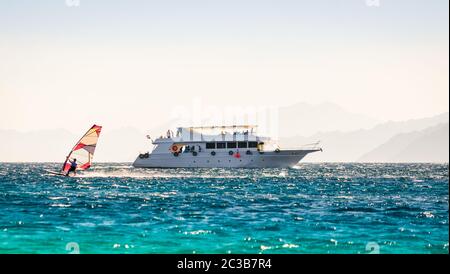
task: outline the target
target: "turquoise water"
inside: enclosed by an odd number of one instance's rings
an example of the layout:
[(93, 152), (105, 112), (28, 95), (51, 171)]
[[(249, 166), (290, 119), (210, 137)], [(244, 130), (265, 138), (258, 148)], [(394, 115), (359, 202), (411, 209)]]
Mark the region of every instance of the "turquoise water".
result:
[(59, 168), (60, 164), (0, 164), (0, 253), (68, 253), (65, 247), (76, 246), (72, 251), (83, 253), (366, 253), (370, 251), (384, 253), (448, 253), (449, 221), (449, 165), (427, 164), (302, 164), (294, 169), (185, 169), (153, 170), (133, 169), (127, 164), (99, 164), (75, 179), (48, 175), (42, 169)]

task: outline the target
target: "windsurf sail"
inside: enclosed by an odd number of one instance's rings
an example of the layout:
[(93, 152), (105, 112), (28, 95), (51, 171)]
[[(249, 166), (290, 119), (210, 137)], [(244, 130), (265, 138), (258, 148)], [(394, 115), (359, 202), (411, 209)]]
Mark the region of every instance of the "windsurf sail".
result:
[(76, 159), (77, 167), (78, 170), (86, 170), (91, 166), (93, 157), (97, 143), (102, 127), (97, 125), (93, 125), (74, 146), (67, 157), (67, 158), (63, 165), (62, 171), (67, 172), (70, 168), (71, 164), (69, 161)]

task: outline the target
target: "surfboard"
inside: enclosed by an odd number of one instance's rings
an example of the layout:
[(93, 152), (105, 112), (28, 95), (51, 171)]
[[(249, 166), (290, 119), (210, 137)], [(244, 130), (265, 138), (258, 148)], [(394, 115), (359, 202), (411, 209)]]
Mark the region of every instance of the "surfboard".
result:
[[(65, 174), (65, 173), (55, 171), (51, 170), (45, 170), (47, 169), (43, 170), (50, 175), (61, 176), (67, 177)], [(74, 176), (72, 172), (68, 177), (73, 177)]]

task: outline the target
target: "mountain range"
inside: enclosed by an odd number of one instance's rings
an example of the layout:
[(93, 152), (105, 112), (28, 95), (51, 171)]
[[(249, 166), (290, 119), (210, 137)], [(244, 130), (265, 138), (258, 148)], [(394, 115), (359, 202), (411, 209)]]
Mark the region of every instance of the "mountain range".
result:
[[(378, 160), (367, 154), (372, 151), (377, 151), (378, 147), (384, 144), (397, 135), (415, 132), (425, 130), (443, 123), (448, 123), (449, 119), (449, 113), (445, 113), (431, 117), (398, 122), (393, 121), (382, 123), (370, 129), (362, 129), (345, 132), (341, 131), (319, 132), (308, 137), (300, 136), (280, 139), (280, 144), (285, 147), (296, 147), (305, 144), (321, 141), (323, 152), (311, 154), (306, 157), (304, 161), (321, 162), (341, 162), (370, 161), (393, 161), (388, 156), (392, 152), (384, 150), (387, 156), (378, 158)], [(427, 157), (422, 158), (416, 157), (412, 160), (422, 162), (427, 162), (434, 159)], [(441, 147), (445, 147), (445, 136), (439, 139)], [(420, 144), (425, 147), (420, 149), (425, 152), (427, 145), (425, 142)], [(437, 155), (435, 161), (440, 161), (441, 157)], [(409, 162), (409, 160), (403, 158), (400, 160)], [(446, 133), (441, 130), (440, 133)], [(447, 141), (448, 139), (448, 130), (447, 132)]]
[(449, 156), (449, 123), (445, 123), (427, 128), (423, 130), (398, 134), (391, 138), (386, 142), (369, 152), (360, 157), (357, 161), (364, 162), (448, 162)]
[[(320, 141), (324, 151), (311, 154), (306, 157), (304, 161), (313, 162), (352, 162), (356, 161), (369, 162), (448, 162), (448, 128), (449, 114), (445, 113), (431, 117), (398, 122), (394, 121), (382, 122), (364, 115), (351, 113), (336, 105), (329, 103), (314, 105), (303, 103), (299, 103), (291, 106), (284, 107), (279, 110), (280, 143), (282, 147), (297, 147), (304, 144)], [(80, 136), (63, 129), (53, 129), (27, 132), (12, 130), (0, 130), (0, 162), (61, 162)], [(139, 153), (151, 149), (151, 142), (145, 136), (150, 133), (154, 137), (165, 133), (168, 126), (174, 123), (170, 122), (151, 128), (145, 132), (132, 127), (113, 129), (103, 128), (95, 156), (95, 161), (104, 162), (132, 162)]]

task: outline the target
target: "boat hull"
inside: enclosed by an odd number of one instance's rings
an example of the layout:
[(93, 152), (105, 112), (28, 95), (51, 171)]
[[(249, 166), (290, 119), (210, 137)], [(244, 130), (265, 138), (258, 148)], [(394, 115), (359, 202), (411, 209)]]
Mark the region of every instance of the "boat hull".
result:
[(139, 168), (286, 168), (295, 166), (299, 162), (308, 154), (319, 150), (285, 150), (277, 152), (266, 152), (262, 153), (256, 152), (252, 152), (252, 154), (241, 153), (239, 157), (235, 154), (231, 155), (225, 152), (219, 153), (212, 155), (207, 152), (199, 153), (195, 156), (191, 153), (182, 153), (175, 157), (172, 153), (156, 154), (151, 154), (146, 158), (138, 157), (133, 164), (134, 167)]

